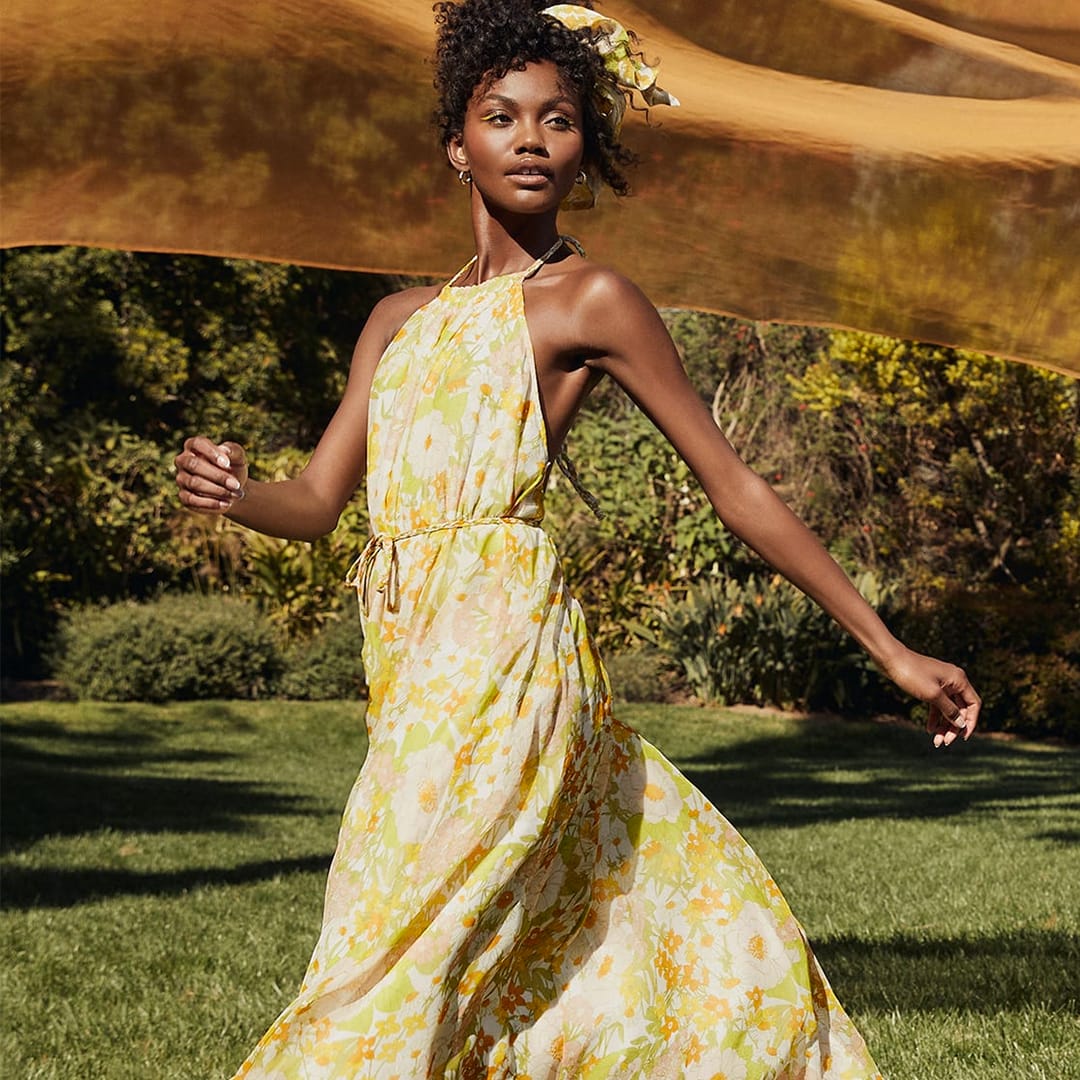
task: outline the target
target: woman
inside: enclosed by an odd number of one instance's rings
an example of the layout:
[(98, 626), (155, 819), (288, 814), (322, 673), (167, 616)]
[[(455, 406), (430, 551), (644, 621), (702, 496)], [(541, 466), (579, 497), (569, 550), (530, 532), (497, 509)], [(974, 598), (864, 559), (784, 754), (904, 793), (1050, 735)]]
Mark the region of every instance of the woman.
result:
[(182, 503), (276, 536), (310, 540), (330, 530), (365, 473), (373, 536), (351, 573), (362, 604), (369, 689), (369, 753), (348, 802), (327, 887), (323, 927), (304, 985), (237, 1075), (253, 1078), (436, 1077), (877, 1077), (861, 1038), (833, 996), (780, 892), (739, 835), (653, 747), (612, 718), (605, 675), (541, 524), (546, 477), (580, 405), (602, 376), (613, 377), (654, 421), (690, 465), (725, 524), (826, 609), (901, 687), (930, 704), (928, 728), (938, 746), (972, 734), (980, 699), (958, 668), (912, 652), (893, 637), (808, 530), (733, 452), (688, 381), (661, 318), (635, 286), (613, 270), (589, 263), (558, 236), (556, 218), (564, 200), (586, 201), (599, 182), (625, 192), (617, 123), (629, 81), (654, 104), (666, 100), (616, 27), (583, 9), (513, 0), (467, 0), (437, 5), (439, 119), (448, 160), (469, 190), (476, 255), (447, 285), (408, 290), (380, 301), (359, 337), (344, 398), (302, 475), (276, 484), (250, 480), (240, 446), (190, 438), (176, 461)]

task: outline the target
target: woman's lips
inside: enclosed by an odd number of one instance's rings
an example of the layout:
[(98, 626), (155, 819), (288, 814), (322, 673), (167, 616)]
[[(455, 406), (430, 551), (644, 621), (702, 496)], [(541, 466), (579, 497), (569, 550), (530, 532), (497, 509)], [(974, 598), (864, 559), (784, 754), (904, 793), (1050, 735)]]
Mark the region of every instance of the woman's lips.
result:
[(509, 178), (523, 186), (536, 187), (543, 186), (551, 180), (553, 175), (551, 170), (543, 166), (531, 164), (522, 164), (507, 173)]
[(521, 186), (532, 187), (540, 187), (545, 185), (550, 182), (551, 178), (548, 174), (536, 172), (515, 172), (508, 174), (510, 179)]

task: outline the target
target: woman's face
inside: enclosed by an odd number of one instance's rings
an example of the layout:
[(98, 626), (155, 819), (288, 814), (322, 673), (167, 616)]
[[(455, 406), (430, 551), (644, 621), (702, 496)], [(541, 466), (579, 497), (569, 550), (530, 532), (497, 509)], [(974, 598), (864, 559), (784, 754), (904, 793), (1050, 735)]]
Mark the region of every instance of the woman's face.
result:
[(584, 148), (583, 119), (579, 94), (563, 85), (557, 66), (548, 61), (527, 64), (523, 71), (511, 71), (487, 87), (479, 86), (467, 109), (463, 133), (448, 144), (448, 153), (453, 167), (471, 171), (474, 187), (490, 205), (521, 213), (537, 213), (556, 209), (568, 194), (581, 167)]

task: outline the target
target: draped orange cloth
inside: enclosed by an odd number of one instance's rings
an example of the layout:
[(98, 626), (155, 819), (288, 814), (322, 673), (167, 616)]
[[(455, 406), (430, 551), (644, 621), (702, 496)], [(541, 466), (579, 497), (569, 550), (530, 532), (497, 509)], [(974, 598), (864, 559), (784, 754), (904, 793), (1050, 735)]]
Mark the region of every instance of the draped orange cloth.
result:
[[(626, 271), (660, 305), (687, 306), (763, 319), (847, 326), (979, 349), (1080, 373), (1080, 0), (611, 0), (598, 6), (639, 32), (647, 58), (661, 60), (661, 80), (684, 105), (630, 118), (624, 133), (642, 157), (630, 201), (605, 194), (596, 210), (564, 219), (593, 256)], [(433, 29), (429, 0), (266, 0), (250, 5), (199, 0), (6, 0), (2, 15), (0, 245), (63, 243), (243, 256), (366, 270), (445, 275), (470, 253), (465, 198), (429, 126)]]

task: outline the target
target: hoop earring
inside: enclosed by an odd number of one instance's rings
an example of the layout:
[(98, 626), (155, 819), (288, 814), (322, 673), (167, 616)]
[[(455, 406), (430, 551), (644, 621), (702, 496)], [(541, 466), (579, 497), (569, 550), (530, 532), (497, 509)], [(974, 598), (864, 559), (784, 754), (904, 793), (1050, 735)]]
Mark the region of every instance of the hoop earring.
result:
[(596, 195), (587, 172), (582, 167), (576, 176), (574, 186), (561, 205), (561, 209), (569, 211), (574, 210), (585, 210), (590, 209), (595, 205)]
[(471, 172), (463, 169), (458, 171), (458, 176), (459, 182), (463, 185), (468, 185), (472, 183), (473, 179)]

